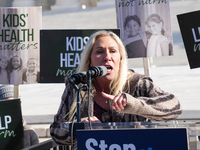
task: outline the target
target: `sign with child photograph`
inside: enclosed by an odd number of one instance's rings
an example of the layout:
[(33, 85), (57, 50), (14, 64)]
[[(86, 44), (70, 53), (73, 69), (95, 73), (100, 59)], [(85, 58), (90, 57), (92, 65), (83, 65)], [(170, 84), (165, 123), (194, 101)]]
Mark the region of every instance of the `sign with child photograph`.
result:
[[(96, 30), (90, 29), (92, 30), (40, 30), (40, 65), (41, 63), (40, 70), (40, 82), (43, 83), (64, 83), (65, 76), (70, 76), (76, 72), (76, 70), (80, 63), (80, 57), (83, 49), (92, 33), (93, 33), (98, 30)], [(114, 32), (119, 36), (121, 30), (117, 29), (109, 29)]]
[(200, 11), (194, 11), (196, 12), (191, 12), (183, 14), (177, 15), (178, 20), (182, 36), (184, 44), (186, 50), (187, 56), (189, 63), (191, 69), (195, 68), (200, 67), (200, 22), (198, 18), (200, 17)]
[(152, 1), (142, 0), (115, 0), (117, 17), (117, 25), (121, 30), (120, 34), (121, 38), (125, 45), (128, 56), (128, 58), (151, 57), (166, 56), (173, 55), (172, 38), (171, 24), (170, 13), (170, 0), (156, 0)]
[(0, 84), (10, 84), (14, 85), (25, 84), (38, 83), (39, 79), (39, 56), (40, 52), (39, 47), (40, 43), (39, 42), (39, 31), (42, 26), (42, 7), (2, 7), (0, 10)]
[(0, 149), (3, 150), (18, 150), (24, 148), (24, 133), (22, 124), (22, 120), (21, 105), (20, 99), (11, 99), (9, 100), (0, 100)]

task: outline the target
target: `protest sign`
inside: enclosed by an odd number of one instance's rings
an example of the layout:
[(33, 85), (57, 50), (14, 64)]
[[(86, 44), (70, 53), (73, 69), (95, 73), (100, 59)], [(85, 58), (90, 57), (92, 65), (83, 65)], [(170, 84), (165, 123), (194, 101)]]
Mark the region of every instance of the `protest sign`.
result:
[[(41, 66), (40, 67), (40, 82), (43, 83), (64, 83), (64, 80), (65, 76), (70, 76), (76, 72), (76, 68), (80, 63), (80, 59), (81, 53), (88, 40), (92, 33), (93, 33), (98, 30), (92, 30), (94, 29), (89, 30), (85, 29), (86, 30), (41, 30), (40, 33), (40, 62)], [(119, 36), (121, 30), (117, 29), (110, 30), (114, 32)]]
[(178, 20), (182, 36), (184, 44), (186, 51), (187, 56), (189, 63), (191, 69), (195, 68), (200, 67), (200, 30), (200, 21), (196, 18), (199, 18), (200, 14), (200, 11), (194, 11), (196, 12), (191, 12), (183, 14), (177, 15)]
[(40, 43), (39, 42), (39, 31), (42, 25), (42, 7), (2, 7), (0, 10), (0, 69), (0, 84), (11, 84), (16, 85), (23, 84), (38, 83), (39, 73), (39, 51), (40, 53), (39, 47)]
[(22, 123), (21, 104), (20, 99), (12, 99), (8, 100), (1, 100), (0, 103), (0, 149), (4, 150), (15, 150), (22, 149), (24, 146), (24, 135)]
[(128, 56), (128, 58), (150, 57), (165, 56), (173, 55), (172, 38), (171, 24), (170, 13), (170, 9), (169, 0), (157, 0), (153, 1), (141, 0), (115, 0), (117, 17), (117, 27), (121, 29), (120, 35), (125, 45)]

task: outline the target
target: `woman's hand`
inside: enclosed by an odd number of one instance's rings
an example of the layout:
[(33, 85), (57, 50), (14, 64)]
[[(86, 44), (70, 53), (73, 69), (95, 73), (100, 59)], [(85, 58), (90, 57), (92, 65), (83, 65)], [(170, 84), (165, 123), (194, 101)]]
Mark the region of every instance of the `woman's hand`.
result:
[[(101, 121), (95, 116), (94, 116), (90, 117), (91, 124), (92, 123), (101, 123)], [(85, 123), (89, 123), (89, 118), (86, 118), (86, 119), (81, 122)]]
[(125, 94), (122, 93), (115, 96), (102, 92), (102, 95), (106, 98), (107, 98), (112, 101), (112, 107), (114, 110), (118, 110), (119, 111), (124, 110), (124, 106), (125, 107), (127, 103), (127, 99)]

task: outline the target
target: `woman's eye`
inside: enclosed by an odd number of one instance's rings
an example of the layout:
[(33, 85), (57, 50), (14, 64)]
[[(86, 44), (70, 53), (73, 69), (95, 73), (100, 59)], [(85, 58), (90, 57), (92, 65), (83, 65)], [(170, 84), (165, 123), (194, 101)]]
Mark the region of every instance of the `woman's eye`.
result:
[(102, 49), (97, 49), (96, 53), (100, 54), (104, 52), (104, 50)]
[(117, 51), (113, 49), (112, 51), (111, 49), (111, 53), (115, 53)]
[(97, 53), (99, 54), (103, 53), (103, 50), (98, 50)]

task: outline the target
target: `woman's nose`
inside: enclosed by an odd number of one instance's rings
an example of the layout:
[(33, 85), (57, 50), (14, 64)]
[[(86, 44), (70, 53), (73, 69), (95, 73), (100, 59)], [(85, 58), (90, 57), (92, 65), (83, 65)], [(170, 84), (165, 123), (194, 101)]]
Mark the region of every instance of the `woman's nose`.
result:
[(107, 53), (106, 51), (104, 60), (107, 61), (111, 60), (111, 55), (108, 51)]

